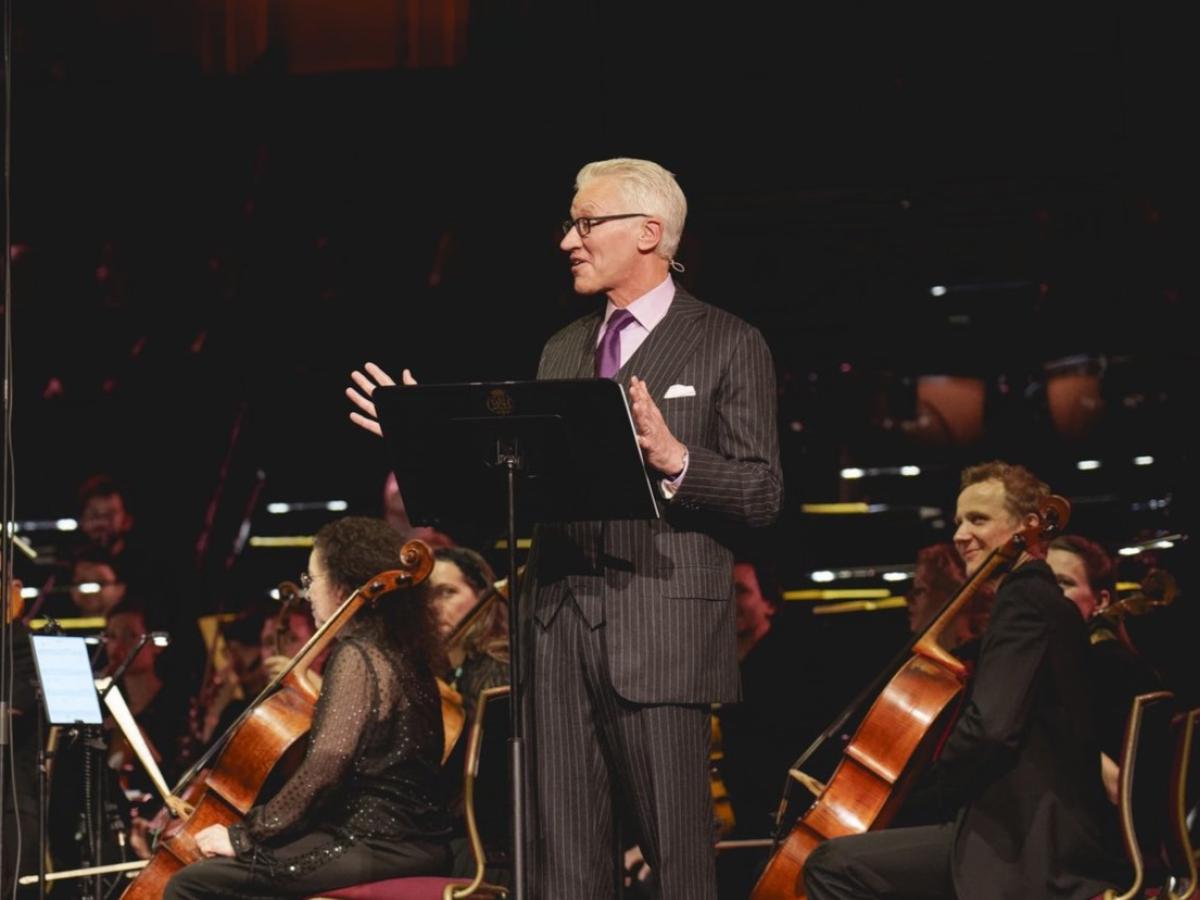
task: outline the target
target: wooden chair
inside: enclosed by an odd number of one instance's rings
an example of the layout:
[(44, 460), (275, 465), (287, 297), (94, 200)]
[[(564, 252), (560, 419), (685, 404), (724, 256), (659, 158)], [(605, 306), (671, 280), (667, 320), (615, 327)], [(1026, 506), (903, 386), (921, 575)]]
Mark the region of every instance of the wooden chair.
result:
[(1164, 800), (1168, 794), (1169, 771), (1173, 750), (1171, 723), (1177, 708), (1175, 695), (1165, 690), (1135, 696), (1127, 719), (1120, 763), (1118, 809), (1125, 852), (1133, 871), (1133, 883), (1120, 893), (1110, 889), (1103, 894), (1104, 900), (1134, 900), (1145, 895), (1146, 885), (1162, 883), (1166, 876), (1163, 849), (1167, 822)]
[[(509, 695), (508, 685), (486, 689), (481, 692), (471, 725), (465, 758), (463, 787), (466, 828), (474, 869), (473, 877), (432, 876), (404, 877), (362, 884), (325, 892), (307, 900), (464, 900), (468, 898), (507, 898), (508, 892), (504, 886), (485, 882), (484, 876), (487, 859), (475, 804), (480, 786), (477, 781), (481, 752), (484, 742), (484, 726), (488, 702)], [(503, 759), (491, 759), (489, 765), (506, 774)]]
[(1168, 817), (1164, 845), (1164, 855), (1168, 878), (1160, 896), (1173, 900), (1197, 900), (1200, 896), (1200, 880), (1197, 873), (1197, 848), (1188, 827), (1189, 814), (1200, 818), (1200, 744), (1196, 737), (1197, 726), (1200, 721), (1200, 706), (1177, 716), (1173, 723), (1174, 749), (1168, 784)]

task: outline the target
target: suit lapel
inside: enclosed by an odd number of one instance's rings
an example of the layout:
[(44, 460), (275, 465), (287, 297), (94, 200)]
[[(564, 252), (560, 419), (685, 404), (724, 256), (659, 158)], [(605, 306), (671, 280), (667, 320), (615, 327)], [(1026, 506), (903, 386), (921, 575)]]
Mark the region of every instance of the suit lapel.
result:
[(681, 289), (678, 288), (667, 314), (648, 336), (617, 374), (617, 380), (628, 388), (630, 376), (635, 375), (645, 381), (652, 395), (657, 401), (673, 377), (691, 357), (702, 336), (702, 323), (706, 313), (703, 305)]
[(603, 308), (595, 317), (588, 328), (582, 329), (584, 339), (582, 345), (579, 349), (577, 368), (574, 377), (579, 378), (593, 378), (596, 374), (596, 348), (598, 333), (603, 320)]
[(594, 347), (602, 316), (598, 312), (577, 320), (569, 326), (562, 342), (543, 362), (543, 367), (539, 377), (549, 379), (594, 378), (595, 358)]

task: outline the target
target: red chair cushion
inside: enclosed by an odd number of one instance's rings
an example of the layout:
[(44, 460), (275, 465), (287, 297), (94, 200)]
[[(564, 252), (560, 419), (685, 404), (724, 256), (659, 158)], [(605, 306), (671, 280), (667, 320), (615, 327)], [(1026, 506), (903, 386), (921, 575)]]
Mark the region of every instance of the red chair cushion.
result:
[(391, 879), (324, 891), (315, 896), (334, 898), (341, 900), (442, 900), (443, 890), (447, 884), (465, 884), (464, 879), (439, 876), (418, 876)]

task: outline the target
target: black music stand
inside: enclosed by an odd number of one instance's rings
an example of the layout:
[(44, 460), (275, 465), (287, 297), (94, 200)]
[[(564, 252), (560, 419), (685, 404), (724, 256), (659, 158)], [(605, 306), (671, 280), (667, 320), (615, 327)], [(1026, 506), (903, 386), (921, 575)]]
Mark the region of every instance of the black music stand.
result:
[[(85, 640), (81, 637), (33, 634), (29, 639), (38, 679), (37, 692), (41, 701), (38, 712), (38, 739), (39, 849), (38, 896), (45, 897), (45, 866), (47, 846), (48, 761), (45, 754), (46, 737), (43, 732), (45, 724), (81, 728), (85, 735), (85, 753), (92, 754), (97, 749), (91, 745), (98, 742), (103, 747), (98, 737), (103, 719)], [(92, 835), (91, 852), (93, 865), (99, 864), (100, 842), (100, 820), (103, 798), (98, 794), (95, 808), (96, 822)], [(100, 876), (96, 876), (95, 897), (101, 897)], [(84, 815), (92, 815), (93, 809), (86, 809)]]
[(450, 517), (494, 509), (505, 509), (508, 555), (511, 722), (509, 765), (512, 787), (513, 897), (525, 900), (523, 741), (519, 679), (521, 669), (516, 551), (517, 479), (521, 478), (520, 507), (531, 521), (554, 522), (658, 518), (661, 512), (638, 444), (626, 396), (618, 383), (605, 379), (585, 379), (379, 387), (372, 397), (393, 468), (411, 521), (424, 525)]

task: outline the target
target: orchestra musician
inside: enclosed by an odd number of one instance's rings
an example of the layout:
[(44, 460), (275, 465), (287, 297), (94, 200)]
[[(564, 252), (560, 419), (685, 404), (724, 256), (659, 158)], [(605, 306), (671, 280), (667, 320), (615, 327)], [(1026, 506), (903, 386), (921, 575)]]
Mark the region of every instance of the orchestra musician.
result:
[[(178, 870), (167, 884), (166, 898), (191, 898), (301, 896), (358, 883), (410, 875), (437, 874), (448, 869), (450, 824), (440, 772), (443, 748), (443, 720), (435, 673), (442, 656), (433, 613), (424, 588), (384, 595), (376, 606), (365, 605), (339, 633), (326, 666), (303, 763), (273, 798), (253, 808), (239, 825), (210, 825), (196, 834), (196, 843), (207, 858)], [(318, 627), (359, 587), (383, 571), (396, 567), (403, 538), (383, 520), (349, 516), (324, 525), (316, 534), (304, 583)]]
[[(119, 685), (131, 713), (165, 777), (170, 780), (178, 775), (177, 763), (179, 743), (186, 726), (186, 703), (175, 685), (160, 675), (155, 663), (162, 649), (152, 641), (142, 641), (147, 631), (146, 614), (134, 598), (128, 598), (110, 612), (102, 636), (108, 661), (100, 675), (111, 675), (119, 669), (123, 670)], [(107, 741), (109, 766), (123, 772), (123, 785), (144, 795), (152, 794), (153, 787), (141, 765), (137, 763), (121, 732), (114, 726)], [(136, 648), (136, 655), (129, 658)]]
[(1135, 695), (1164, 689), (1162, 681), (1133, 645), (1121, 614), (1124, 609), (1117, 607), (1116, 568), (1112, 559), (1100, 545), (1080, 535), (1060, 535), (1049, 544), (1047, 560), (1064, 594), (1076, 607), (1087, 624), (1089, 639), (1089, 660), (1096, 697), (1098, 730), (1101, 749), (1112, 760), (1119, 759), (1127, 714)]
[[(509, 683), (508, 608), (504, 597), (495, 593), (493, 569), (477, 551), (462, 547), (439, 547), (434, 551), (435, 565), (429, 579), (431, 600), (437, 614), (439, 631), (447, 646), (447, 660), (450, 670), (450, 685), (462, 696), (466, 715), (470, 719), (481, 690)], [(469, 624), (463, 620), (473, 611), (477, 614)], [(483, 610), (477, 607), (490, 597), (490, 602)]]
[[(821, 843), (805, 862), (804, 881), (810, 899), (898, 897), (995, 898), (1031, 897), (1092, 898), (1110, 885), (1101, 833), (1102, 803), (1098, 746), (1088, 681), (1086, 633), (1082, 619), (1059, 589), (1051, 569), (1028, 549), (1002, 580), (982, 642), (975, 675), (964, 707), (938, 758), (910, 799), (909, 811), (930, 824), (838, 837)], [(1049, 489), (1024, 467), (996, 461), (964, 470), (956, 509), (954, 543), (969, 575), (981, 567), (991, 551), (1005, 544), (1026, 525), (1033, 525)]]
[[(467, 547), (438, 547), (434, 552), (435, 564), (428, 580), (431, 598), (446, 651), (449, 687), (461, 696), (466, 720), (473, 719), (481, 691), (509, 683), (508, 606), (491, 568), (481, 554)], [(512, 835), (502, 780), (485, 780), (483, 794), (477, 782), (474, 807), (478, 829), (488, 861), (485, 880), (494, 884), (510, 884), (511, 874), (507, 857)], [(454, 819), (452, 875), (471, 877), (474, 873), (474, 860), (465, 827), (462, 776), (467, 741), (460, 740), (443, 768)], [(485, 732), (484, 758), (495, 758), (483, 765), (500, 767), (505, 751), (504, 736)]]
[[(1111, 806), (1104, 820), (1105, 839), (1113, 858), (1123, 859), (1120, 819), (1116, 809), (1119, 786), (1119, 765), (1126, 723), (1133, 700), (1137, 695), (1162, 690), (1165, 686), (1155, 670), (1145, 661), (1134, 646), (1125, 627), (1124, 614), (1127, 605), (1117, 602), (1116, 567), (1112, 558), (1099, 544), (1079, 535), (1059, 535), (1048, 545), (1047, 560), (1064, 594), (1075, 606), (1086, 623), (1089, 639), (1088, 658), (1101, 755), (1101, 772), (1105, 791)], [(1132, 871), (1120, 878), (1120, 883), (1131, 883)]]

